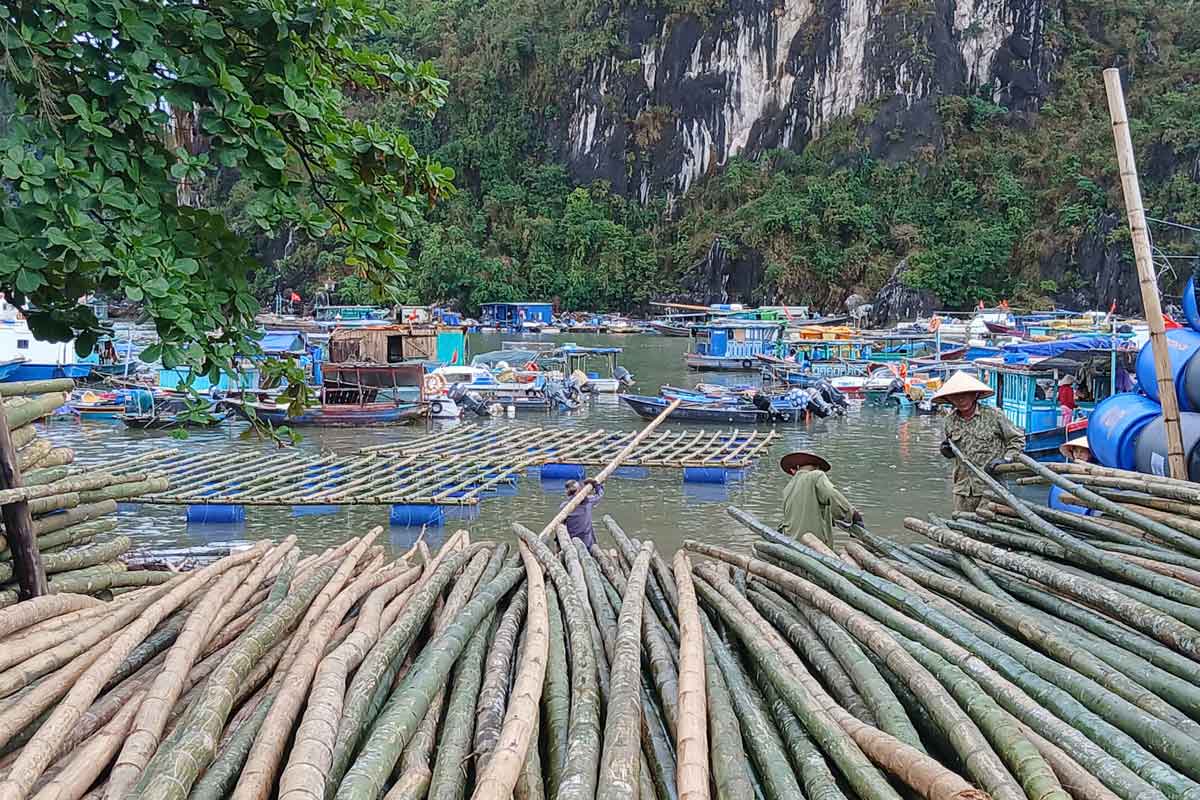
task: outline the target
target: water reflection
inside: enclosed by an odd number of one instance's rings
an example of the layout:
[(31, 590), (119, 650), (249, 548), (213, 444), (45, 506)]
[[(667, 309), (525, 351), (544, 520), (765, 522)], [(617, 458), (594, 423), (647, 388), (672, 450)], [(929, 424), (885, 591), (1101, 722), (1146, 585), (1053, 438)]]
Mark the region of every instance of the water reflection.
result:
[[(605, 538), (598, 516), (611, 513), (631, 534), (653, 537), (663, 550), (671, 551), (686, 537), (722, 544), (749, 544), (753, 538), (723, 512), (724, 506), (734, 503), (773, 524), (778, 521), (779, 498), (787, 478), (778, 468), (778, 458), (792, 449), (817, 450), (833, 464), (831, 477), (864, 512), (868, 526), (881, 535), (904, 537), (902, 518), (950, 508), (949, 465), (940, 457), (941, 423), (937, 418), (905, 415), (894, 409), (863, 407), (843, 418), (817, 419), (775, 427), (781, 437), (757, 465), (732, 484), (684, 483), (680, 470), (622, 468), (608, 483), (597, 513), (598, 534)], [(244, 522), (230, 525), (186, 525), (184, 507), (147, 505), (120, 513), (122, 527), (148, 546), (199, 546), (265, 536), (277, 539), (294, 532), (309, 550), (335, 545), (376, 525), (388, 525), (389, 508), (374, 506), (248, 508)], [(193, 433), (183, 442), (161, 432), (131, 431), (113, 423), (54, 422), (47, 426), (48, 438), (76, 449), (78, 462), (102, 463), (125, 459), (153, 449), (175, 448), (182, 457), (199, 451), (234, 448), (254, 452), (269, 445), (240, 439), (241, 423)], [(537, 529), (556, 512), (563, 498), (563, 481), (543, 481), (534, 469), (513, 486), (502, 486), (473, 509), (448, 508), (444, 527), (426, 532), (431, 547), (456, 527), (468, 527), (477, 538), (509, 538), (513, 520)], [(654, 393), (661, 384), (743, 383), (755, 377), (749, 374), (689, 373), (681, 363), (687, 340), (654, 337), (572, 336), (579, 344), (613, 344), (627, 348), (622, 362), (637, 378), (636, 392)], [(469, 424), (504, 426), (558, 426), (588, 429), (636, 430), (645, 423), (613, 397), (602, 397), (569, 414), (538, 413)], [(419, 438), (456, 423), (438, 422), (416, 427), (308, 430), (300, 447), (305, 450), (346, 452), (368, 445)], [(410, 547), (421, 529), (395, 526), (387, 531), (386, 542), (400, 552)], [(472, 336), (472, 353), (500, 348), (500, 336)]]

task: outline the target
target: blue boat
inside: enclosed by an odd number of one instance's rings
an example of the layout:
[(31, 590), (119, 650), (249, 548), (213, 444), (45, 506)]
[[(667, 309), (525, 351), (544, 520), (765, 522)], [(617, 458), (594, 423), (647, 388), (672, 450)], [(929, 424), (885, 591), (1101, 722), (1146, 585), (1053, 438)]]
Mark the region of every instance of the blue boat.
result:
[[(717, 403), (711, 404), (681, 404), (668, 415), (669, 420), (721, 424), (765, 424), (771, 422), (771, 413), (751, 406), (740, 406)], [(638, 415), (646, 419), (653, 419), (659, 416), (669, 403), (665, 398), (622, 394), (619, 398), (633, 409)]]
[(10, 380), (12, 375), (24, 364), (24, 358), (15, 358), (4, 361), (0, 361), (0, 382)]
[(779, 322), (748, 320), (722, 320), (695, 328), (691, 351), (684, 355), (687, 368), (699, 370), (736, 371), (753, 371), (758, 369), (758, 358), (763, 355), (778, 356), (782, 343), (781, 338), (784, 324)]
[(480, 323), (482, 327), (492, 327), (509, 332), (534, 332), (553, 325), (553, 304), (542, 302), (501, 302), (481, 304), (481, 318)]

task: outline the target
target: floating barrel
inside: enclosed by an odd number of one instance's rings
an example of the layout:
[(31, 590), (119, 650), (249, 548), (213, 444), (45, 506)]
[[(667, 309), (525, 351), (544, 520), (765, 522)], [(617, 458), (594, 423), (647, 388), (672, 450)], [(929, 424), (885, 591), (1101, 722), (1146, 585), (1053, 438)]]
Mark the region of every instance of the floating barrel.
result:
[(1063, 495), (1069, 494), (1058, 486), (1052, 485), (1049, 491), (1047, 505), (1051, 508), (1083, 516), (1095, 516), (1099, 513), (1089, 508), (1067, 502), (1063, 499)]
[[(1166, 332), (1167, 347), (1171, 371), (1181, 411), (1200, 411), (1200, 358), (1195, 357), (1200, 350), (1200, 333), (1187, 328), (1178, 328)], [(1136, 373), (1142, 388), (1151, 399), (1160, 402), (1153, 355), (1151, 343), (1146, 343), (1139, 353), (1136, 364)]]
[(1161, 408), (1157, 403), (1143, 395), (1132, 393), (1120, 393), (1104, 399), (1098, 404), (1088, 420), (1088, 441), (1091, 452), (1102, 465), (1126, 470), (1136, 470), (1134, 445), (1143, 428), (1152, 420), (1161, 415)]
[(296, 517), (313, 516), (323, 516), (336, 514), (341, 510), (341, 506), (337, 505), (294, 505), (292, 508), (292, 515)]
[(1197, 291), (1196, 278), (1193, 276), (1188, 279), (1183, 291), (1182, 305), (1185, 317), (1193, 330), (1200, 332), (1200, 302), (1197, 297)]
[(690, 483), (724, 484), (736, 478), (736, 471), (718, 467), (685, 467), (683, 471), (683, 482)]
[(583, 480), (586, 476), (586, 472), (583, 465), (576, 464), (548, 463), (542, 465), (540, 471), (540, 477), (544, 480)]
[(245, 507), (241, 505), (227, 504), (202, 504), (187, 506), (186, 517), (188, 523), (205, 524), (222, 524), (237, 523), (245, 521)]
[[(1170, 474), (1167, 458), (1165, 424), (1161, 416), (1157, 416), (1143, 428), (1137, 438), (1135, 450), (1136, 468), (1140, 472), (1162, 476)], [(1193, 412), (1180, 414), (1180, 421), (1186, 465), (1189, 479), (1193, 481), (1200, 481), (1200, 413)]]
[(443, 506), (434, 504), (393, 504), (390, 511), (389, 520), (391, 525), (416, 527), (423, 526), (440, 526), (444, 524), (445, 518), (445, 511)]

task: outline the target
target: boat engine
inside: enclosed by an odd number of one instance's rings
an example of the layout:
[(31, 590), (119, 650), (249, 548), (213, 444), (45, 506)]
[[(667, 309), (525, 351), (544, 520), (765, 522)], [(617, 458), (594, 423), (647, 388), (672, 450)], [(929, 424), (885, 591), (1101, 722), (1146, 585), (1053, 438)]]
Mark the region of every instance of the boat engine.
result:
[(635, 381), (631, 373), (624, 366), (617, 366), (613, 372), (613, 377), (617, 379), (622, 388), (626, 388), (634, 385)]
[(487, 417), (492, 415), (491, 410), (480, 394), (468, 390), (464, 384), (456, 383), (449, 388), (447, 395), (450, 400), (461, 408), (474, 413), (478, 416)]

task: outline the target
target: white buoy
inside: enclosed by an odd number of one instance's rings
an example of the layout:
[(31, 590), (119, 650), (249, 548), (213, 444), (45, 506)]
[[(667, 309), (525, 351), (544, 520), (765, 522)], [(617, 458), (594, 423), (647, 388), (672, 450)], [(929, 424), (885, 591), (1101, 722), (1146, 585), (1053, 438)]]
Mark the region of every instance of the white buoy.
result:
[(506, 409), (506, 415), (510, 418), (515, 418), (516, 414), (516, 410), (515, 405), (509, 404)]

